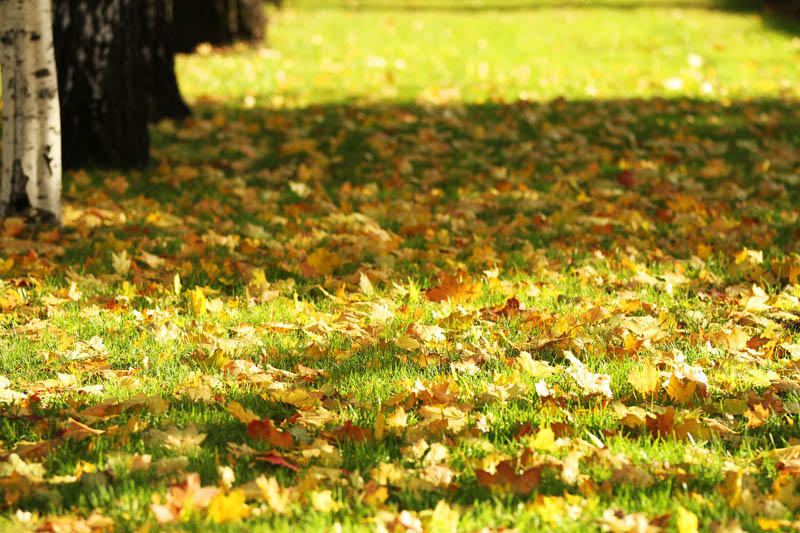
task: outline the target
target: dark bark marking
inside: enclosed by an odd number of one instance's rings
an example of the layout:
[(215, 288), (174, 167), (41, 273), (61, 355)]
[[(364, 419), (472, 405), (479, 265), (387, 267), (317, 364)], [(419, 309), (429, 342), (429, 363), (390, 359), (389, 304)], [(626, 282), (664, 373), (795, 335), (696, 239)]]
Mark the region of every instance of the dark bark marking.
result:
[(12, 165), (11, 195), (9, 201), (9, 214), (24, 214), (31, 206), (26, 190), (29, 179), (25, 174), (20, 160), (16, 159)]
[(46, 145), (43, 149), (42, 158), (48, 170), (48, 172), (52, 177), (53, 173), (52, 168), (52, 163), (53, 159), (50, 155), (51, 145)]
[(44, 68), (34, 72), (34, 76), (37, 78), (43, 78), (49, 75), (50, 73), (49, 69), (45, 68)]

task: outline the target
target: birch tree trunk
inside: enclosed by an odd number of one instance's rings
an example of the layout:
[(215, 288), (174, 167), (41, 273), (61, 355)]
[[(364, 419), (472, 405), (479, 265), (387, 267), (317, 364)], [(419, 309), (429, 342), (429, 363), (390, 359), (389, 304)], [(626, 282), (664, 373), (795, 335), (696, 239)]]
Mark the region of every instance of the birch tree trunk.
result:
[(57, 77), (53, 44), (51, 0), (0, 0), (0, 66), (2, 70), (3, 129), (2, 174), (0, 181), (0, 218), (15, 216), (52, 221), (61, 224), (61, 137)]
[(90, 166), (129, 168), (145, 166), (149, 160), (149, 133), (147, 127), (147, 104), (141, 54), (142, 32), (141, 28), (144, 0), (54, 0), (55, 17), (54, 29), (62, 121), (63, 163), (65, 168), (80, 168)]

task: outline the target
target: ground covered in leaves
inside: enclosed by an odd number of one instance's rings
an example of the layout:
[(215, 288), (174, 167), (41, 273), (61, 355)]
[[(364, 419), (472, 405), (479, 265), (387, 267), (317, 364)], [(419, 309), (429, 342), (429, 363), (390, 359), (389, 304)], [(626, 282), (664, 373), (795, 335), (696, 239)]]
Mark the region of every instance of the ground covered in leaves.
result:
[[(197, 530), (534, 531), (755, 531), (796, 527), (800, 506), (800, 106), (797, 101), (800, 73), (785, 62), (800, 59), (800, 41), (749, 14), (670, 8), (623, 10), (548, 7), (516, 12), (289, 10), (276, 18), (270, 49), (202, 51), (179, 62), (182, 86), (196, 108), (193, 119), (154, 126), (153, 167), (142, 173), (80, 171), (65, 177), (64, 228), (38, 228), (10, 218), (0, 226), (0, 527), (5, 531)], [(550, 20), (617, 29), (596, 39), (594, 56), (541, 58), (500, 24), (507, 16), (546, 28)], [(651, 63), (636, 59), (628, 70), (598, 70), (587, 90), (580, 62), (603, 56), (603, 43), (637, 42), (638, 25), (664, 20)], [(505, 38), (499, 61), (530, 66), (528, 73), (469, 58)], [(398, 55), (423, 36), (440, 55)], [(414, 64), (439, 58), (461, 78)], [(670, 37), (676, 18), (696, 26)], [(330, 56), (325, 42), (353, 48)], [(396, 28), (399, 41), (380, 40), (387, 28)], [(725, 56), (722, 46), (760, 57)]]

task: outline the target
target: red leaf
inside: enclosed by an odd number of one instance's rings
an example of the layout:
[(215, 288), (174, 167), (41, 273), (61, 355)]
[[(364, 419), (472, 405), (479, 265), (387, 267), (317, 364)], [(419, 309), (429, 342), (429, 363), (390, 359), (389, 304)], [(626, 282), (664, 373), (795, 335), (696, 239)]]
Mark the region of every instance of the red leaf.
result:
[(622, 170), (617, 177), (617, 181), (624, 187), (633, 187), (636, 185), (636, 181), (635, 176), (633, 172), (629, 170)]
[(529, 421), (527, 423), (520, 427), (519, 431), (515, 436), (516, 439), (519, 439), (527, 435), (533, 435), (537, 428), (535, 428)]
[(288, 461), (284, 457), (277, 453), (273, 451), (258, 453), (255, 457), (256, 461), (257, 460), (270, 463), (279, 466), (283, 466), (295, 471), (299, 471), (299, 467)]

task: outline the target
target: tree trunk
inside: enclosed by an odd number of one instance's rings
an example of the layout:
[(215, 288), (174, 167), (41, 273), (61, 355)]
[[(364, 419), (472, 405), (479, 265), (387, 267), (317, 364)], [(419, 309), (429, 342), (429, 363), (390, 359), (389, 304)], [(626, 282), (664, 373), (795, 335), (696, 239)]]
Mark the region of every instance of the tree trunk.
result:
[(227, 45), (240, 41), (255, 43), (263, 42), (266, 34), (267, 18), (263, 0), (173, 0), (173, 24), (175, 49), (179, 52), (192, 52), (198, 44), (206, 42), (216, 46)]
[(167, 0), (144, 0), (143, 19), (143, 35), (141, 53), (148, 105), (148, 117), (151, 122), (164, 118), (182, 119), (190, 115), (191, 111), (182, 99), (178, 86), (174, 68), (174, 52), (172, 42), (172, 28), (169, 20)]
[(124, 168), (142, 167), (149, 162), (149, 138), (147, 126), (147, 105), (141, 55), (141, 25), (144, 0), (54, 0), (55, 14), (54, 32), (62, 124), (63, 163), (65, 168), (79, 168), (89, 166)]
[(16, 215), (61, 223), (61, 153), (59, 107), (56, 68), (54, 57), (51, 4), (50, 0), (0, 0), (0, 66), (2, 70), (3, 130), (3, 165), (0, 183), (0, 218)]

